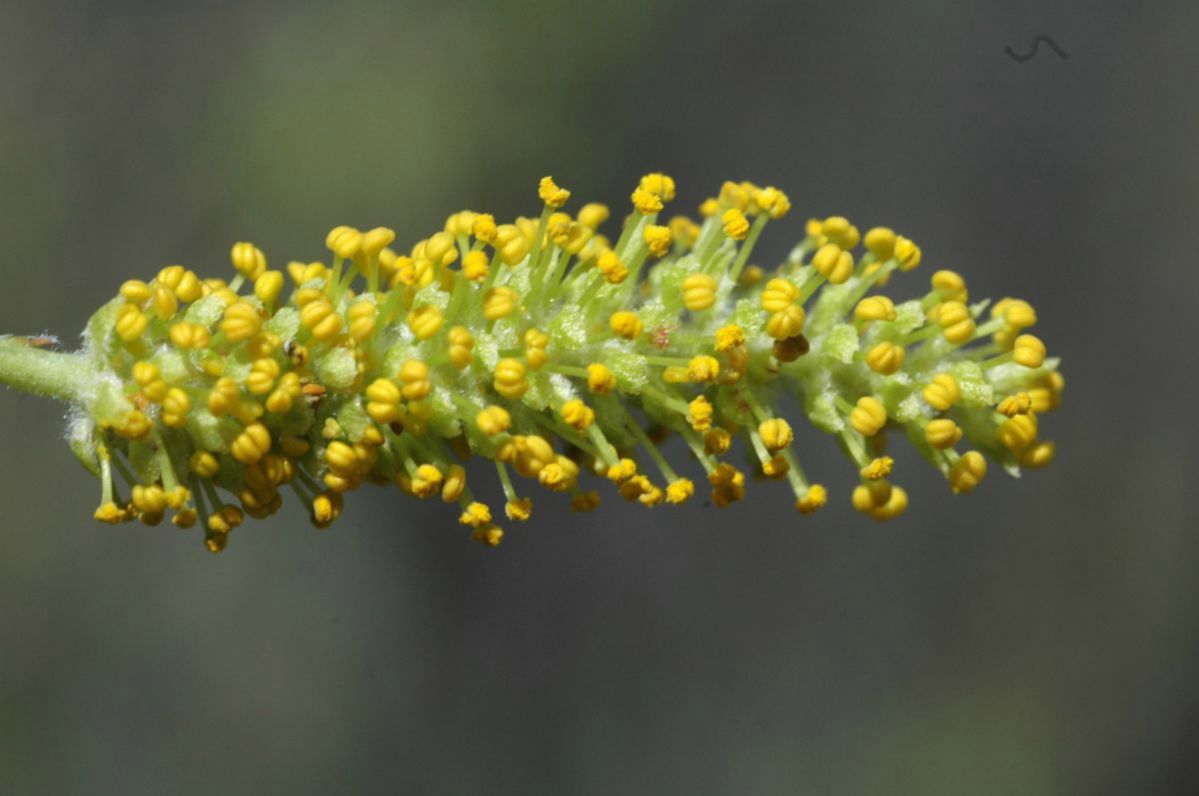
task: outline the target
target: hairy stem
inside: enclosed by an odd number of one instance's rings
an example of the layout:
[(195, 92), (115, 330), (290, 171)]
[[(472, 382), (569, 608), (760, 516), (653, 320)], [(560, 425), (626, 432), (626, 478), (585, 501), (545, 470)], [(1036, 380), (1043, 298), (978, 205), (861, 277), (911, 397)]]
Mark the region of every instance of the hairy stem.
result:
[(79, 400), (84, 391), (90, 369), (87, 360), (82, 354), (51, 351), (35, 347), (23, 338), (5, 336), (0, 338), (0, 382), (11, 388), (35, 395), (71, 402)]

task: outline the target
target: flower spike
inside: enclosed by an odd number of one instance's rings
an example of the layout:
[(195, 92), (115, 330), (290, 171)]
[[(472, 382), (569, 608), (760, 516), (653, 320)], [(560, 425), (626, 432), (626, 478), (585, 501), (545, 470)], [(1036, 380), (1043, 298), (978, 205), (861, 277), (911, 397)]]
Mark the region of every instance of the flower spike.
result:
[[(752, 477), (788, 482), (797, 512), (811, 515), (826, 504), (832, 490), (808, 480), (798, 457), (810, 432), (782, 415), (803, 415), (815, 429), (836, 436), (850, 460), (841, 498), (877, 520), (899, 517), (909, 505), (907, 491), (891, 483), (895, 460), (882, 453), (888, 432), (901, 429), (920, 454), (946, 477), (948, 493), (970, 493), (986, 478), (989, 459), (1012, 473), (1049, 464), (1056, 449), (1041, 437), (1041, 416), (1060, 405), (1064, 382), (1042, 339), (1029, 333), (1037, 314), (1023, 299), (970, 303), (965, 280), (953, 270), (938, 270), (927, 291), (895, 299), (876, 291), (922, 264), (922, 248), (886, 226), (865, 232), (840, 215), (808, 220), (800, 246), (772, 272), (748, 261), (763, 228), (788, 216), (792, 199), (776, 188), (729, 182), (700, 207), (700, 220), (658, 216), (677, 194), (673, 178), (656, 172), (641, 178), (619, 234), (607, 237), (608, 206), (592, 203), (567, 213), (572, 193), (547, 176), (538, 183), (541, 216), (497, 224), (494, 216), (465, 209), (403, 254), (391, 229), (336, 226), (308, 254), (329, 263), (292, 261), (285, 270), (267, 270), (266, 254), (249, 242), (232, 246), (230, 279), (204, 279), (180, 265), (167, 266), (147, 281), (128, 280), (88, 324), (82, 353), (49, 351), (35, 339), (0, 337), (0, 382), (75, 404), (69, 437), (76, 455), (101, 480), (100, 522), (159, 524), (169, 512), (177, 527), (201, 526), (206, 549), (219, 553), (245, 519), (276, 513), (289, 492), (305, 506), (316, 528), (330, 527), (346, 509), (346, 495), (368, 484), (391, 484), (418, 499), (441, 498), (478, 542), (495, 547), (505, 535), (495, 519), (523, 522), (533, 517), (533, 501), (516, 482), (562, 495), (576, 511), (595, 510), (601, 498), (583, 483), (590, 479), (647, 508), (686, 502), (705, 478), (718, 508), (745, 496), (747, 475), (726, 460), (736, 439), (750, 455)], [(475, 500), (461, 461), (472, 456), (493, 461), (507, 502), (496, 508)], [(689, 472), (667, 460), (660, 442), (673, 433), (695, 454)]]

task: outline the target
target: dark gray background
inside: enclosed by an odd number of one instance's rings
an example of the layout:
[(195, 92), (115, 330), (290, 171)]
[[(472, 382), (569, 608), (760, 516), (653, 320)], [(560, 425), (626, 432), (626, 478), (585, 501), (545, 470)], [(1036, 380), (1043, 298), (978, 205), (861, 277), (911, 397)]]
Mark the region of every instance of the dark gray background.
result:
[[(508, 216), (536, 211), (535, 180), (548, 172), (583, 197), (622, 205), (639, 174), (661, 168), (680, 182), (679, 209), (692, 209), (727, 177), (773, 183), (790, 192), (797, 211), (767, 233), (760, 262), (785, 253), (809, 215), (847, 214), (861, 225), (892, 224), (922, 244), (926, 266), (896, 290), (915, 294), (935, 267), (960, 269), (975, 294), (1028, 296), (1068, 380), (1065, 407), (1041, 426), (1060, 451), (1055, 466), (1017, 482), (994, 476), (971, 498), (953, 498), (937, 474), (902, 456), (898, 475), (914, 504), (901, 521), (876, 526), (846, 505), (853, 469), (811, 428), (798, 432), (806, 468), (835, 491), (832, 506), (811, 519), (797, 516), (779, 485), (754, 485), (750, 501), (723, 512), (693, 504), (649, 513), (610, 499), (594, 516), (559, 514), (549, 499), (494, 552), (468, 542), (447, 508), (382, 490), (357, 493), (335, 529), (317, 534), (294, 505), (273, 520), (238, 530), (224, 557), (205, 554), (195, 533), (92, 523), (98, 489), (60, 441), (60, 407), (0, 392), (0, 791), (7, 793), (950, 793), (1140, 793), (1184, 788), (1199, 726), (1199, 681), (1194, 476), (1196, 97), (1198, 6), (1177, 2), (671, 3), (340, 3), (336, 5), (153, 2), (5, 3), (0, 6), (0, 332), (74, 334), (122, 281), (175, 262), (222, 275), (233, 240), (254, 239), (275, 263), (320, 256), (332, 224), (393, 225), (410, 242), (464, 206)], [(1071, 56), (1010, 60), (1039, 33), (1050, 34)]]

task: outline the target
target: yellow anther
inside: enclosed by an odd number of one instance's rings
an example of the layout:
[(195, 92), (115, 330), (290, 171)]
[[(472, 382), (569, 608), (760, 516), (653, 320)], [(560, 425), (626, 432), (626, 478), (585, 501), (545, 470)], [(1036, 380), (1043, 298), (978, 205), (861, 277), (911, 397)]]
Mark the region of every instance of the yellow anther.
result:
[(830, 216), (820, 223), (820, 234), (829, 241), (845, 249), (850, 249), (857, 245), (858, 237), (857, 230), (847, 218), (839, 216)]
[(428, 396), (432, 389), (430, 378), (430, 370), (427, 364), (422, 360), (405, 360), (399, 369), (398, 377), (402, 385), (401, 390), (403, 397), (411, 401), (419, 401)]
[(497, 233), (497, 226), (493, 215), (486, 213), (480, 213), (474, 215), (471, 226), (471, 231), (477, 239), (486, 243), (494, 243)]
[(323, 279), (327, 276), (327, 269), (323, 263), (316, 262), (308, 264), (296, 261), (293, 261), (288, 264), (287, 269), (288, 274), (297, 286), (311, 281)]
[(737, 283), (743, 288), (750, 288), (759, 283), (764, 276), (766, 272), (762, 270), (760, 265), (747, 265), (746, 270), (741, 272), (741, 276), (737, 278)]
[(884, 227), (876, 227), (867, 231), (864, 240), (866, 248), (874, 257), (877, 262), (885, 263), (894, 256), (896, 241), (896, 235), (892, 229)]
[(580, 209), (577, 219), (579, 223), (593, 230), (598, 229), (609, 217), (610, 213), (609, 209), (606, 205), (597, 203), (590, 203), (585, 205)]
[(909, 504), (906, 492), (902, 487), (892, 485), (888, 500), (881, 505), (876, 507), (869, 512), (870, 516), (877, 520), (887, 520), (896, 518), (905, 512)]
[(282, 374), (277, 386), (270, 394), (265, 403), (266, 410), (276, 414), (284, 414), (290, 411), (296, 400), (302, 396), (302, 387), (299, 374), (293, 371)]
[(443, 475), (435, 466), (428, 464), (423, 464), (418, 467), (411, 483), (413, 494), (422, 499), (431, 498), (440, 491), (443, 481)]
[(1025, 449), (1037, 441), (1038, 425), (1035, 414), (1024, 414), (1014, 416), (1001, 423), (997, 430), (999, 442), (1016, 454)]
[(776, 456), (761, 464), (762, 473), (768, 478), (775, 479), (780, 479), (786, 476), (790, 469), (790, 465), (784, 457)]
[(401, 390), (391, 379), (378, 378), (369, 385), (365, 392), (368, 402), (366, 408), (367, 413), (376, 423), (389, 424), (400, 419), (401, 411), (399, 404), (401, 397)]
[(940, 373), (933, 377), (932, 381), (925, 387), (922, 394), (926, 402), (935, 409), (939, 411), (946, 411), (960, 400), (960, 388), (955, 378), (950, 373)]
[(622, 484), (632, 478), (637, 474), (636, 464), (631, 459), (625, 458), (621, 458), (617, 463), (610, 466), (607, 471), (606, 475), (608, 479), (617, 484)]
[(238, 242), (232, 247), (231, 254), (232, 265), (240, 275), (250, 280), (256, 280), (266, 269), (267, 265), (264, 253), (250, 242)]
[(721, 218), (725, 234), (731, 239), (739, 241), (743, 240), (748, 236), (750, 225), (742, 210), (734, 207), (724, 211)]
[(505, 532), (497, 526), (493, 525), (475, 529), (471, 535), (472, 540), (476, 541), (488, 547), (497, 547), (502, 541)]
[(710, 196), (702, 202), (698, 209), (700, 214), (704, 218), (712, 217), (721, 212), (722, 206), (719, 200)]
[(348, 323), (348, 330), (350, 337), (359, 342), (364, 342), (371, 338), (376, 330), (378, 309), (373, 301), (363, 298), (352, 303), (346, 312)]
[(973, 339), (976, 329), (974, 320), (965, 304), (954, 301), (950, 301), (941, 304), (937, 314), (937, 322), (941, 327), (943, 335), (947, 341), (954, 345), (961, 345), (969, 342)]
[(344, 507), (344, 499), (341, 493), (330, 491), (320, 492), (313, 500), (311, 517), (313, 524), (319, 528), (328, 528), (341, 514)]
[(856, 305), (854, 312), (855, 319), (862, 322), (883, 321), (895, 321), (897, 314), (893, 302), (886, 296), (877, 295), (864, 298)]
[(530, 240), (524, 237), (514, 225), (503, 225), (497, 228), (497, 234), (494, 244), (505, 264), (514, 267), (520, 263), (528, 254), (530, 250)]
[(1032, 402), (1032, 410), (1036, 412), (1047, 412), (1057, 408), (1061, 402), (1061, 395), (1064, 388), (1064, 378), (1057, 371), (1051, 371), (1040, 375), (1038, 379), (1028, 391), (1029, 396)]
[(617, 255), (611, 250), (606, 250), (596, 259), (596, 268), (603, 274), (605, 279), (611, 284), (618, 284), (624, 281), (628, 275), (628, 270)]
[(489, 289), (483, 298), (483, 310), (484, 316), (487, 320), (494, 321), (506, 317), (514, 312), (520, 301), (520, 295), (514, 290), (506, 285)]
[(339, 440), (330, 442), (326, 447), (325, 454), (326, 462), (330, 470), (339, 475), (346, 477), (353, 476), (359, 472), (360, 461), (354, 448), (348, 444)]
[(449, 355), (451, 363), (458, 369), (464, 369), (471, 363), (473, 356), (474, 339), (468, 328), (461, 326), (451, 327), (448, 334), (449, 342)]
[(137, 485), (132, 487), (131, 500), (134, 507), (139, 513), (151, 515), (161, 514), (167, 509), (167, 500), (163, 489), (156, 485), (147, 486)]
[(1055, 444), (1050, 441), (1043, 441), (1030, 446), (1020, 453), (1018, 457), (1021, 466), (1031, 469), (1038, 469), (1046, 466), (1052, 462), (1055, 454)]
[(782, 191), (774, 187), (768, 186), (757, 193), (754, 198), (757, 207), (771, 218), (777, 220), (783, 218), (791, 210), (791, 203), (789, 197)]
[(546, 489), (556, 492), (565, 492), (573, 488), (577, 483), (578, 467), (572, 460), (559, 454), (552, 463), (548, 463), (538, 471), (538, 482)]
[(696, 223), (686, 216), (676, 215), (669, 220), (669, 226), (675, 242), (679, 247), (686, 248), (692, 247), (699, 237), (701, 229)]
[(189, 465), (192, 472), (202, 478), (212, 478), (219, 470), (219, 462), (216, 456), (210, 452), (203, 450), (197, 450), (191, 457), (189, 461)]
[(519, 360), (512, 358), (503, 358), (497, 363), (494, 372), (493, 386), (497, 393), (510, 400), (518, 400), (528, 389), (528, 384), (525, 365)]
[(590, 363), (587, 367), (587, 375), (589, 391), (595, 394), (606, 394), (612, 391), (616, 386), (616, 378), (612, 371), (606, 366), (600, 363)]
[(633, 340), (640, 336), (644, 328), (642, 322), (635, 312), (623, 310), (612, 314), (610, 318), (610, 327), (613, 332), (624, 339)]
[(640, 179), (638, 188), (653, 194), (665, 201), (670, 201), (674, 200), (676, 193), (675, 181), (669, 176), (662, 173), (651, 173), (645, 175)]
[(413, 258), (419, 260), (423, 258), (446, 267), (454, 262), (458, 255), (454, 237), (444, 232), (437, 232), (424, 242), (423, 249), (419, 245), (414, 250)]
[(1007, 397), (1000, 401), (997, 407), (997, 411), (1009, 418), (1016, 415), (1028, 413), (1032, 408), (1032, 400), (1028, 393), (1021, 392)]
[(153, 424), (147, 416), (138, 410), (131, 410), (122, 414), (111, 424), (114, 431), (120, 436), (126, 439), (135, 440), (143, 439), (148, 436)]
[(744, 474), (728, 463), (721, 463), (708, 477), (712, 486), (711, 497), (713, 502), (717, 507), (723, 508), (744, 498)]
[(361, 250), (362, 236), (358, 229), (347, 226), (339, 226), (334, 228), (326, 236), (326, 246), (334, 255), (338, 259), (343, 260), (351, 258)]
[(1020, 330), (1034, 326), (1037, 321), (1037, 316), (1033, 307), (1027, 302), (1019, 299), (1005, 298), (996, 303), (991, 311), (992, 317), (1002, 317), (1009, 327)]
[(265, 395), (272, 390), (281, 370), (279, 363), (273, 359), (263, 358), (254, 361), (246, 380), (246, 388), (252, 395)]
[(260, 423), (255, 423), (247, 427), (243, 431), (230, 445), (230, 452), (238, 461), (248, 465), (255, 463), (271, 449), (271, 439), (270, 434), (266, 427)]
[(873, 346), (865, 355), (866, 364), (872, 371), (884, 375), (890, 375), (896, 373), (903, 365), (905, 358), (905, 351), (903, 347), (887, 341), (883, 341)]
[(157, 284), (153, 288), (151, 307), (158, 318), (164, 321), (171, 319), (178, 310), (178, 301), (173, 291), (165, 285)]
[(556, 209), (563, 206), (569, 199), (571, 192), (558, 186), (550, 175), (541, 179), (539, 185), (539, 195), (542, 200), (548, 207)]
[(952, 448), (962, 437), (963, 433), (953, 420), (946, 418), (930, 420), (925, 429), (925, 438), (929, 445), (936, 449), (945, 449)]
[(909, 271), (915, 269), (921, 263), (922, 255), (920, 248), (908, 238), (899, 235), (895, 240), (894, 257), (899, 261), (899, 270), (904, 271)]
[(585, 432), (593, 423), (595, 419), (595, 412), (580, 399), (573, 399), (562, 404), (560, 412), (564, 422), (576, 431)]
[(684, 478), (678, 478), (670, 483), (667, 487), (666, 492), (666, 501), (672, 504), (680, 505), (694, 495), (694, 484), (690, 479)]
[(660, 503), (664, 496), (661, 489), (656, 486), (644, 475), (637, 475), (620, 485), (619, 494), (628, 501), (638, 501), (647, 507), (651, 507)]
[(812, 484), (805, 495), (797, 500), (795, 506), (798, 511), (803, 514), (812, 514), (827, 504), (828, 496), (827, 490), (823, 485), (817, 484)]
[(459, 465), (454, 464), (449, 466), (446, 474), (441, 492), (441, 497), (444, 502), (450, 503), (457, 502), (465, 491), (466, 487), (466, 473), (464, 468)]
[(1012, 355), (1015, 362), (1027, 368), (1038, 368), (1043, 364), (1046, 356), (1046, 348), (1043, 342), (1036, 336), (1029, 334), (1024, 334), (1017, 337), (1014, 342)]
[(726, 206), (733, 207), (743, 211), (748, 208), (750, 201), (750, 196), (745, 183), (740, 184), (729, 181), (725, 181), (721, 187), (719, 197), (720, 201)]
[(533, 506), (532, 500), (528, 498), (522, 499), (513, 499), (506, 502), (505, 507), (505, 514), (508, 519), (515, 521), (526, 521), (531, 518)]
[(704, 451), (710, 455), (722, 455), (728, 451), (731, 445), (732, 439), (731, 435), (728, 430), (721, 428), (711, 428), (704, 433)]
[(255, 360), (272, 356), (281, 347), (282, 343), (278, 337), (269, 333), (262, 333), (253, 338), (247, 345), (246, 350)]
[(656, 194), (639, 187), (632, 192), (631, 199), (636, 211), (642, 215), (650, 215), (658, 213), (663, 209), (664, 205), (660, 197)]
[(226, 308), (220, 329), (228, 340), (235, 343), (250, 339), (260, 332), (262, 324), (262, 319), (257, 308), (253, 305), (246, 301), (237, 301)]
[(143, 304), (149, 300), (152, 294), (152, 290), (144, 281), (138, 280), (129, 280), (122, 284), (119, 290), (120, 295), (125, 298), (128, 302), (136, 304)]
[(714, 357), (707, 355), (697, 355), (690, 360), (687, 367), (687, 376), (690, 381), (696, 383), (713, 383), (719, 375), (720, 370), (719, 363)]
[(170, 288), (181, 302), (194, 302), (203, 296), (203, 286), (196, 274), (180, 265), (172, 265), (161, 269), (156, 277), (155, 281)]
[(397, 238), (394, 230), (386, 227), (376, 227), (361, 235), (360, 245), (361, 251), (368, 255), (377, 255)]
[(481, 282), (488, 276), (490, 268), (489, 264), (489, 260), (485, 252), (479, 250), (475, 250), (467, 253), (463, 259), (462, 266), (463, 276), (468, 279), (475, 282)]
[(793, 432), (788, 422), (780, 418), (771, 418), (760, 423), (758, 431), (763, 443), (767, 449), (773, 453), (786, 448), (794, 441)]
[(687, 421), (693, 430), (702, 432), (710, 430), (714, 411), (713, 406), (704, 396), (700, 395), (693, 399), (688, 406)]
[(148, 325), (148, 319), (138, 306), (134, 304), (124, 304), (118, 312), (114, 329), (124, 343), (130, 343), (138, 339), (146, 329)]
[(782, 278), (773, 278), (767, 284), (762, 292), (760, 300), (762, 309), (768, 312), (774, 313), (784, 310), (798, 299), (800, 294), (799, 289), (789, 280)]
[(888, 481), (880, 479), (876, 481), (868, 481), (856, 487), (851, 496), (851, 502), (855, 509), (864, 513), (869, 513), (874, 509), (885, 505), (891, 498), (893, 487)]
[(407, 322), (415, 337), (419, 340), (426, 340), (432, 338), (440, 329), (444, 321), (441, 309), (434, 305), (425, 305), (411, 311), (408, 315)]
[(239, 398), (239, 385), (230, 377), (221, 377), (214, 384), (208, 398), (207, 403), (210, 412), (218, 417), (227, 414), (232, 411)]
[(887, 423), (887, 413), (881, 402), (875, 398), (868, 395), (860, 398), (851, 413), (849, 419), (853, 428), (864, 436), (870, 437), (876, 435)]
[(254, 292), (256, 297), (265, 304), (269, 304), (275, 301), (282, 291), (284, 280), (282, 272), (278, 271), (268, 270), (259, 275), (254, 283)]
[(185, 391), (179, 388), (171, 388), (166, 394), (162, 401), (163, 407), (162, 418), (164, 425), (174, 428), (181, 428), (186, 424), (186, 420), (191, 407), (190, 399)]
[(835, 243), (828, 243), (819, 248), (812, 259), (812, 267), (832, 284), (841, 284), (847, 281), (853, 273), (854, 267), (854, 262), (851, 254)]
[(534, 327), (525, 331), (524, 340), (526, 349), (525, 356), (528, 368), (535, 371), (540, 369), (548, 362), (548, 352), (549, 336)]
[(948, 479), (952, 490), (955, 494), (971, 492), (980, 483), (987, 473), (987, 463), (982, 454), (976, 451), (968, 451), (961, 456), (951, 467), (948, 473)]
[(463, 511), (458, 519), (459, 523), (473, 527), (485, 527), (492, 524), (492, 509), (488, 508), (487, 503), (476, 502), (469, 503)]
[(161, 403), (166, 397), (168, 390), (168, 386), (164, 379), (156, 378), (142, 385), (142, 393), (148, 401), (155, 403)]
[(683, 300), (685, 308), (693, 313), (709, 309), (715, 304), (717, 285), (716, 280), (710, 275), (697, 273), (688, 275), (682, 282)]
[(741, 327), (735, 324), (729, 324), (718, 329), (715, 334), (715, 350), (719, 352), (726, 352), (744, 345), (746, 341), (745, 332)]
[(211, 343), (211, 335), (207, 327), (197, 324), (184, 321), (171, 325), (168, 332), (172, 343), (179, 349), (204, 349)]
[(138, 361), (133, 366), (131, 370), (131, 374), (135, 382), (141, 386), (144, 387), (158, 380), (160, 376), (160, 372), (158, 366), (151, 362), (147, 361)]
[(933, 274), (930, 281), (932, 289), (944, 301), (957, 301), (965, 303), (969, 297), (965, 281), (958, 273), (950, 270), (939, 270)]
[(862, 478), (871, 481), (876, 481), (888, 477), (892, 472), (894, 465), (894, 460), (888, 456), (880, 456), (872, 460), (866, 465), (860, 469), (860, 474)]
[(658, 225), (650, 225), (645, 228), (643, 236), (652, 257), (663, 257), (669, 253), (673, 242), (673, 234), (668, 226)]
[(329, 341), (342, 331), (343, 321), (341, 315), (336, 312), (331, 302), (325, 298), (320, 298), (304, 305), (300, 312), (300, 320), (302, 325), (309, 330), (313, 338), (318, 341)]
[(798, 304), (790, 304), (780, 311), (774, 313), (768, 318), (765, 329), (766, 333), (772, 338), (779, 340), (796, 337), (802, 332), (806, 321), (806, 315), (802, 307)]

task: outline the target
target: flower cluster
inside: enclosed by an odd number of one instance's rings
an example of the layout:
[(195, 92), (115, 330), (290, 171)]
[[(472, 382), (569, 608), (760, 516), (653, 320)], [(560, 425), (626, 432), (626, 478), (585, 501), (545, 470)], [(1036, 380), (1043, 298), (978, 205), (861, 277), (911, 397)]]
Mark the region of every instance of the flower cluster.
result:
[[(346, 495), (368, 482), (395, 485), (412, 496), (457, 504), (458, 521), (489, 546), (501, 541), (500, 512), (512, 522), (530, 519), (530, 487), (564, 494), (576, 511), (592, 510), (601, 500), (585, 478), (607, 481), (620, 496), (648, 507), (689, 500), (698, 487), (659, 447), (669, 434), (682, 439), (720, 508), (743, 499), (747, 474), (728, 460), (733, 444), (742, 440), (752, 475), (787, 482), (799, 513), (813, 513), (826, 503), (829, 492), (800, 468), (792, 426), (775, 409), (784, 403), (839, 440), (857, 474), (849, 494), (855, 508), (881, 521), (905, 512), (908, 494), (891, 480), (894, 461), (885, 453), (887, 433), (900, 430), (958, 494), (972, 491), (988, 472), (987, 457), (1009, 469), (1042, 467), (1053, 458), (1054, 446), (1039, 437), (1039, 417), (1059, 404), (1063, 381), (1032, 328), (1037, 314), (1023, 299), (971, 303), (964, 279), (952, 270), (935, 271), (928, 290), (900, 304), (875, 291), (921, 265), (921, 248), (884, 226), (861, 231), (843, 216), (809, 220), (803, 241), (771, 272), (749, 262), (763, 227), (788, 215), (791, 199), (776, 188), (729, 182), (701, 205), (699, 222), (680, 214), (659, 223), (676, 187), (666, 174), (642, 177), (616, 240), (601, 233), (610, 209), (594, 203), (566, 213), (571, 194), (548, 176), (540, 181), (541, 216), (500, 223), (490, 214), (463, 210), (401, 255), (391, 229), (334, 228), (326, 237), (327, 262), (295, 262), (271, 271), (263, 252), (248, 242), (232, 247), (233, 279), (205, 279), (180, 265), (168, 266), (148, 281), (132, 280), (89, 322), (87, 355), (94, 372), (71, 433), (78, 452), (102, 480), (99, 520), (202, 525), (209, 550), (221, 551), (245, 515), (263, 518), (278, 510), (287, 491), (299, 498), (319, 528), (341, 515)], [(474, 455), (492, 460), (507, 501), (497, 508), (475, 500), (462, 463)], [(127, 498), (118, 497), (117, 477), (127, 482)]]

